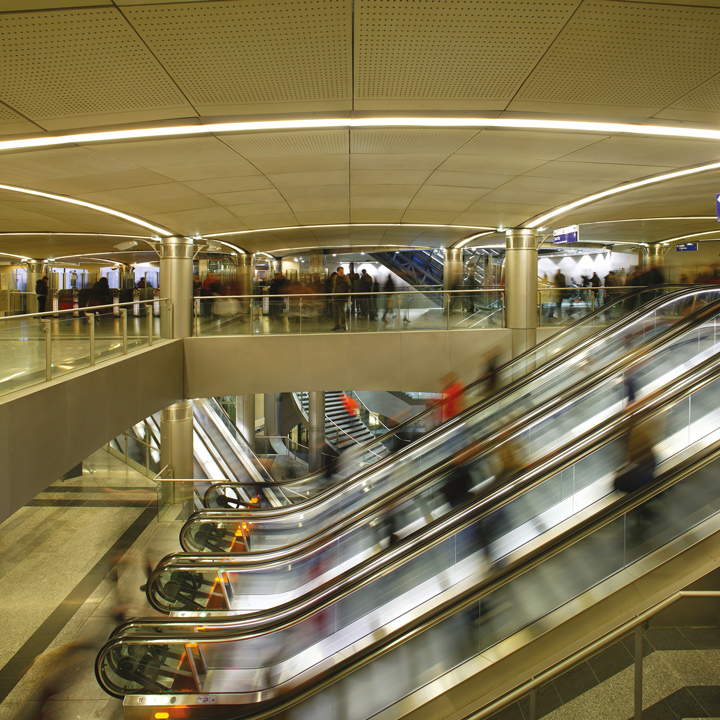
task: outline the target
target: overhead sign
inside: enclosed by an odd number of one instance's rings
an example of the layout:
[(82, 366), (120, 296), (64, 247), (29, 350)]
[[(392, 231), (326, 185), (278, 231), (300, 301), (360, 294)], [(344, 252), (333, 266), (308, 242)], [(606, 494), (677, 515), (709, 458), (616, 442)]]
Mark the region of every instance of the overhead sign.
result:
[(676, 251), (697, 251), (697, 243), (685, 243), (676, 245)]
[(554, 239), (554, 245), (559, 245), (576, 242), (578, 241), (578, 225), (573, 225), (562, 228), (556, 229), (553, 231)]

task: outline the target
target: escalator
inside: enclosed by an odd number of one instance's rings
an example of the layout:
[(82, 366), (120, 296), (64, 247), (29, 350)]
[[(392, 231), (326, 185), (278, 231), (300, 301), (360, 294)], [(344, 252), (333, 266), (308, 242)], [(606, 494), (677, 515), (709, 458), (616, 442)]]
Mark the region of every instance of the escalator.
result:
[[(487, 691), (486, 679), (507, 656), (517, 661), (526, 646), (533, 646), (537, 663), (538, 638), (558, 628), (567, 636), (578, 613), (592, 622), (592, 608), (659, 569), (666, 577), (658, 592), (673, 592), (684, 577), (667, 578), (668, 568), (678, 575), (694, 575), (689, 553), (720, 529), (720, 486), (715, 482), (720, 454), (720, 413), (716, 410), (720, 387), (720, 362), (715, 356), (596, 429), (585, 432), (501, 487), (486, 488), (472, 502), (430, 524), (419, 542), (406, 541), (391, 550), (372, 574), (330, 589), (321, 586), (295, 606), (236, 618), (160, 622), (140, 620), (123, 627), (98, 655), (97, 674), (106, 691), (125, 697), (126, 717), (152, 717), (151, 711), (192, 708), (192, 715), (170, 714), (163, 717), (364, 718), (385, 711), (402, 717), (428, 702), (442, 702), (456, 711)], [(613, 491), (613, 475), (622, 458), (629, 423), (636, 427), (652, 426), (659, 463), (657, 480), (627, 497)], [(635, 592), (635, 606), (657, 598)], [(488, 544), (487, 527), (495, 528)]]
[[(210, 527), (195, 531), (208, 533), (215, 555), (174, 554), (164, 558), (148, 580), (148, 599), (161, 612), (210, 610), (248, 613), (278, 606), (321, 585), (337, 582), (342, 576), (401, 541), (410, 538), (447, 513), (453, 498), (438, 481), (448, 463), (444, 460), (429, 471), (385, 493), (365, 507), (304, 538), (286, 529), (282, 542), (276, 538), (284, 531), (262, 517), (245, 523), (243, 536), (232, 535), (232, 546), (222, 546), (223, 538)], [(660, 338), (594, 375), (591, 381), (574, 388), (521, 420), (503, 426), (470, 449), (476, 463), (471, 479), (474, 493), (498, 482), (499, 473), (508, 474), (513, 466), (531, 467), (554, 449), (614, 417), (626, 404), (624, 383), (631, 377), (637, 397), (648, 396), (711, 357), (720, 347), (715, 340), (716, 318), (720, 318), (720, 307), (710, 306), (698, 317), (690, 317), (667, 338)], [(541, 502), (532, 495), (532, 508), (537, 509)], [(580, 493), (574, 495), (574, 502), (579, 504)], [(226, 556), (223, 549), (237, 554)]]
[[(182, 547), (189, 552), (215, 552), (237, 546), (237, 539), (241, 534), (254, 551), (266, 550), (305, 541), (312, 535), (356, 513), (392, 489), (402, 487), (453, 453), (474, 443), (482, 442), (491, 447), (498, 443), (495, 433), (505, 426), (508, 418), (515, 418), (520, 424), (535, 422), (537, 413), (542, 413), (544, 405), (564, 390), (570, 392), (584, 383), (592, 386), (601, 368), (616, 361), (622, 367), (627, 353), (646, 341), (662, 344), (666, 337), (680, 338), (685, 331), (672, 326), (679, 316), (675, 313), (691, 309), (688, 303), (715, 298), (718, 291), (714, 288), (688, 291), (656, 301), (581, 344), (578, 350), (561, 353), (520, 380), (511, 383), (486, 401), (478, 403), (456, 418), (428, 433), (391, 457), (379, 460), (361, 472), (355, 473), (308, 500), (283, 509), (249, 513), (203, 510), (192, 516), (181, 532)], [(546, 448), (560, 443), (560, 438), (550, 433), (536, 446)], [(704, 312), (715, 313), (703, 306), (692, 317), (701, 327), (705, 322)], [(605, 417), (594, 410), (582, 423), (601, 423)], [(525, 369), (516, 362), (506, 373)], [(552, 347), (546, 347), (537, 354), (552, 352)], [(367, 446), (361, 453), (371, 452), (373, 446)], [(692, 355), (699, 361), (703, 357), (699, 352)], [(525, 358), (524, 363), (530, 363), (532, 355)]]
[[(666, 320), (674, 315), (678, 317), (704, 298), (711, 298), (713, 290), (696, 296), (685, 286), (666, 286), (644, 289), (629, 294), (613, 304), (590, 314), (569, 327), (564, 328), (547, 340), (497, 369), (494, 382), (497, 391), (525, 378), (530, 379), (533, 371), (548, 361), (558, 361), (569, 352), (603, 337), (603, 333), (612, 331), (607, 327), (610, 323), (624, 319), (628, 323), (659, 304), (663, 296), (677, 300), (662, 311)], [(433, 411), (429, 410), (395, 426), (389, 432), (364, 446), (362, 451), (353, 455), (351, 469), (365, 470), (382, 459), (389, 448), (393, 451), (404, 449), (415, 439), (426, 432)], [(328, 486), (325, 470), (297, 479), (274, 480), (274, 487), (283, 488), (293, 502), (311, 498)], [(234, 484), (214, 484), (205, 496), (205, 506), (209, 508), (225, 507), (235, 499), (240, 488), (250, 491), (254, 490), (254, 485)], [(482, 378), (467, 387), (472, 403), (484, 398), (485, 382)], [(348, 475), (345, 467), (335, 471), (335, 481)], [(647, 329), (649, 333), (656, 331), (659, 327)]]

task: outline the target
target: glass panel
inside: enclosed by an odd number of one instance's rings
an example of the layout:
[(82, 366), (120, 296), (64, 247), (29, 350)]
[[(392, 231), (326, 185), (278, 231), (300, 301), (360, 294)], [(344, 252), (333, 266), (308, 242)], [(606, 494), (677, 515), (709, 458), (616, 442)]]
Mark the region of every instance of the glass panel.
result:
[(47, 321), (41, 321), (37, 318), (18, 316), (5, 319), (0, 325), (0, 367), (2, 371), (0, 375), (0, 394), (5, 394), (45, 380), (45, 337), (44, 328)]
[(58, 319), (54, 319), (48, 323), (52, 328), (52, 351), (53, 373), (51, 377), (55, 378), (90, 365), (90, 328), (79, 318), (75, 318), (70, 315), (63, 315)]

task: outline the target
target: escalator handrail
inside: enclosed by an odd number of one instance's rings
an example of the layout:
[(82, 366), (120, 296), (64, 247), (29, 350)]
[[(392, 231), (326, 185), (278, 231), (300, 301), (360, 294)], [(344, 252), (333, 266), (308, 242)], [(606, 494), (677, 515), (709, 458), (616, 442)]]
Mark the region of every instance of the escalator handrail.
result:
[[(664, 411), (669, 404), (675, 403), (720, 378), (720, 352), (637, 404), (627, 408), (600, 427), (593, 428), (564, 447), (538, 460), (501, 488), (491, 487), (454, 513), (447, 513), (390, 549), (369, 558), (347, 572), (341, 580), (353, 586), (333, 594), (328, 586), (308, 595), (298, 610), (292, 607), (285, 611), (272, 610), (244, 615), (239, 621), (236, 617), (220, 618), (204, 621), (204, 625), (221, 625), (225, 628), (216, 632), (227, 633), (227, 628), (239, 624), (246, 628), (251, 625), (273, 625), (274, 629), (298, 613), (302, 619), (336, 601), (375, 579), (378, 574), (386, 574), (445, 540), (448, 536), (460, 532), (484, 517), (605, 445), (624, 435), (630, 418), (636, 423), (645, 421)], [(154, 626), (154, 620), (144, 621), (130, 621), (118, 627), (113, 636), (121, 635), (127, 628)], [(423, 475), (441, 476), (453, 466), (451, 461), (427, 471)], [(313, 603), (312, 594), (323, 597), (321, 604), (308, 609)], [(185, 621), (171, 621), (174, 626), (181, 627)], [(188, 627), (198, 623), (188, 619)], [(656, 481), (647, 487), (653, 487)]]
[[(583, 392), (589, 392), (600, 377), (596, 374), (587, 377), (579, 383), (566, 389), (559, 395), (534, 408), (520, 418), (505, 426), (473, 441), (472, 445), (477, 448), (487, 445), (493, 445), (523, 431), (526, 425), (535, 421), (547, 412), (549, 403), (568, 403), (576, 401)], [(611, 373), (625, 364), (631, 365), (647, 352), (668, 342), (705, 322), (707, 314), (714, 315), (720, 303), (719, 300), (701, 307), (681, 322), (676, 322), (644, 343), (640, 344), (624, 355), (620, 356), (601, 370), (603, 374)], [(197, 522), (239, 522), (259, 519), (259, 511), (263, 520), (291, 515), (308, 509), (325, 501), (327, 493), (321, 493), (304, 502), (278, 509), (267, 509), (245, 514), (241, 511), (227, 511), (223, 509), (203, 509), (193, 514), (180, 531), (181, 544), (191, 525)], [(366, 469), (348, 478), (333, 489), (336, 493), (357, 482), (362, 473), (368, 474), (382, 469), (395, 461), (397, 456), (391, 455)], [(494, 396), (495, 400), (512, 390), (515, 382)], [(436, 430), (447, 432), (451, 424), (445, 423)], [(433, 467), (438, 467), (451, 460), (446, 459)], [(713, 287), (712, 292), (720, 292), (719, 288)]]
[[(294, 696), (285, 699), (281, 704), (252, 715), (252, 720), (265, 720), (278, 711), (292, 706), (384, 654), (401, 643), (409, 640), (477, 602), (483, 596), (496, 590), (540, 563), (627, 513), (662, 492), (720, 456), (720, 439), (704, 450), (669, 470), (642, 489), (621, 498), (531, 551), (529, 558), (523, 557), (496, 571), (475, 586), (377, 640), (368, 648), (337, 663), (308, 688), (299, 687), (293, 690)], [(629, 416), (646, 418), (665, 410), (667, 405), (696, 390), (685, 376), (683, 390), (665, 396), (655, 395), (647, 407), (627, 409), (616, 421), (612, 430), (603, 429), (601, 433), (613, 435), (605, 443), (624, 434), (622, 426)], [(96, 674), (105, 690), (113, 694), (103, 683), (101, 670), (102, 660), (116, 644), (178, 644), (198, 642), (199, 637), (197, 633), (184, 636), (133, 635), (124, 637), (114, 635), (101, 650), (96, 661)], [(220, 633), (214, 632), (203, 633), (202, 642), (223, 642), (237, 638), (237, 633), (229, 639), (225, 630)], [(713, 374), (703, 382), (711, 382), (720, 376), (720, 364), (716, 357), (700, 372)], [(455, 533), (473, 523), (480, 517), (477, 513), (467, 517), (479, 502), (462, 510), (466, 518), (462, 525), (455, 528)], [(496, 509), (496, 505), (485, 509), (484, 515)], [(259, 633), (250, 633), (247, 637), (254, 637)], [(487, 505), (488, 497), (480, 501)], [(570, 460), (575, 463), (580, 456)], [(596, 442), (590, 450), (597, 448)]]
[[(630, 324), (633, 319), (667, 300), (673, 300), (694, 292), (705, 292), (720, 291), (718, 286), (684, 286), (677, 290), (654, 298), (611, 325), (601, 329), (572, 347), (521, 377), (510, 382), (490, 397), (482, 398), (470, 406), (463, 412), (409, 444), (397, 452), (404, 452), (416, 444), (431, 438), (434, 432), (450, 427), (449, 423), (460, 423), (468, 416), (483, 409), (512, 391), (522, 382), (528, 382), (541, 372), (555, 366), (564, 360), (570, 354), (594, 342), (600, 341), (623, 324)], [(546, 347), (601, 314), (607, 312), (607, 308), (603, 307), (591, 313), (498, 368), (498, 373), (506, 372), (511, 365), (521, 362), (533, 353)], [(363, 447), (368, 448), (375, 444), (382, 444), (390, 440), (399, 433), (436, 410), (434, 406), (404, 421), (384, 434), (370, 441)], [(274, 482), (278, 484), (291, 484), (311, 482), (320, 478), (323, 474), (323, 469), (302, 478), (295, 478)], [(648, 292), (656, 292), (663, 288), (672, 286), (663, 285), (643, 288), (627, 294), (615, 304), (620, 303)], [(466, 386), (465, 391), (470, 391), (485, 382), (486, 378), (482, 376)], [(388, 458), (383, 458), (377, 462), (382, 462)], [(366, 470), (373, 469), (374, 465)]]

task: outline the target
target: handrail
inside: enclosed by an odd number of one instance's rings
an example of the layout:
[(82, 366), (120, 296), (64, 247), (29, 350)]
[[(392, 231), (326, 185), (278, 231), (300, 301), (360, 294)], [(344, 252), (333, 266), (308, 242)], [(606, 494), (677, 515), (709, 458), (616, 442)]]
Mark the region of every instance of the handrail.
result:
[[(477, 711), (463, 717), (462, 720), (482, 720), (503, 709), (508, 705), (541, 686), (593, 655), (608, 645), (626, 636), (629, 631), (642, 626), (656, 615), (683, 599), (697, 599), (720, 598), (720, 591), (701, 591), (681, 590), (656, 604), (593, 641), (520, 685), (497, 700)], [(642, 651), (635, 656), (636, 664), (639, 658), (641, 669), (642, 663)], [(637, 684), (638, 674), (636, 666), (635, 680)], [(635, 718), (642, 717), (637, 715), (637, 701)], [(536, 720), (533, 716), (529, 720)]]
[(77, 317), (77, 313), (94, 312), (105, 309), (110, 309), (132, 307), (136, 305), (151, 305), (157, 302), (170, 303), (169, 298), (156, 298), (149, 300), (142, 300), (130, 301), (123, 303), (86, 306), (61, 310), (52, 310), (39, 313), (26, 313), (15, 315), (4, 316), (0, 317), (0, 323), (5, 322), (22, 320), (26, 320), (30, 318), (38, 318), (64, 316), (68, 315), (72, 317)]
[[(700, 367), (693, 367), (680, 378), (637, 405), (628, 408), (600, 427), (589, 430), (570, 444), (537, 460), (519, 476), (501, 488), (491, 487), (461, 510), (428, 523), (423, 530), (382, 554), (373, 556), (346, 572), (342, 579), (344, 584), (355, 583), (353, 590), (371, 581), (374, 573), (387, 573), (446, 539), (446, 535), (459, 532), (559, 472), (624, 434), (628, 419), (632, 418), (636, 422), (652, 417), (669, 405), (707, 385), (720, 377), (720, 356), (707, 359)], [(174, 568), (198, 569), (198, 564), (213, 567), (244, 564), (256, 567), (269, 568), (276, 564), (297, 560), (298, 549), (313, 555), (319, 548), (315, 545), (300, 542), (291, 552), (281, 556), (277, 551), (266, 551), (263, 557), (244, 556), (234, 559), (230, 556), (209, 553), (197, 556), (169, 555), (160, 564), (178, 557), (181, 562), (169, 564)], [(455, 466), (458, 456), (470, 462), (483, 453), (479, 449), (469, 458), (467, 449), (463, 449), (454, 457), (439, 463), (408, 484), (389, 492), (367, 509), (349, 519), (343, 525), (366, 526), (372, 517), (396, 500), (398, 494), (416, 490), (421, 483), (434, 482)], [(289, 608), (271, 619), (278, 622), (295, 612), (303, 612), (313, 602), (310, 594), (309, 599), (300, 604), (300, 610)], [(329, 588), (323, 588), (324, 603), (322, 608), (350, 592), (339, 589), (334, 595)], [(251, 615), (243, 615), (242, 627), (254, 626)], [(203, 624), (232, 626), (233, 619)], [(272, 622), (266, 611), (258, 621), (262, 624)], [(345, 527), (333, 529), (333, 537), (343, 532)], [(117, 629), (118, 635), (124, 627), (133, 625), (133, 621)], [(560, 401), (550, 413), (566, 404)]]
[[(665, 285), (651, 288), (651, 292), (669, 287), (678, 287), (679, 289), (651, 300), (633, 311), (612, 326), (603, 329), (573, 346), (572, 350), (567, 350), (543, 365), (546, 369), (552, 363), (558, 363), (570, 353), (582, 348), (591, 343), (603, 338), (619, 327), (618, 323), (630, 323), (633, 317), (648, 311), (655, 305), (660, 304), (665, 300), (681, 297), (685, 294), (691, 294), (691, 290), (702, 291), (720, 291), (717, 286), (709, 286)], [(605, 308), (600, 308), (570, 325), (563, 328), (549, 338), (499, 367), (497, 371), (498, 375), (508, 371), (513, 365), (519, 365), (532, 355), (542, 351), (565, 337), (590, 320), (605, 312)], [(510, 390), (521, 381), (526, 381), (537, 375), (541, 368), (536, 368), (522, 377), (512, 381), (493, 396), (480, 399), (448, 423), (455, 423), (460, 421), (472, 412), (477, 412), (503, 396), (506, 390)], [(425, 418), (436, 410), (433, 406), (389, 429), (386, 433), (368, 442), (366, 447), (379, 443), (383, 443), (412, 425)], [(285, 481), (276, 481), (290, 483), (309, 482), (320, 477), (321, 471), (306, 476)], [(634, 298), (648, 291), (648, 288), (638, 288), (617, 302), (621, 302)], [(486, 377), (482, 376), (464, 387), (467, 392), (486, 382)], [(425, 436), (430, 437), (434, 431), (432, 431)], [(442, 428), (451, 427), (445, 423)]]
[[(561, 355), (520, 379), (511, 383), (490, 398), (479, 402), (454, 418), (431, 431), (422, 438), (412, 443), (400, 452), (410, 452), (418, 444), (426, 442), (437, 435), (446, 433), (452, 428), (465, 422), (467, 418), (507, 396), (534, 377), (544, 374), (548, 369), (561, 364), (567, 354)], [(636, 346), (631, 352), (619, 357), (602, 371), (608, 373), (626, 363), (632, 363), (644, 353), (674, 337), (687, 331), (691, 322), (703, 323), (705, 313), (714, 312), (715, 304), (702, 307), (692, 315), (685, 318), (681, 325), (675, 324), (649, 341)], [(387, 456), (376, 463), (350, 477), (334, 488), (293, 506), (276, 510), (272, 509), (262, 510), (265, 518), (292, 514), (324, 501), (327, 495), (341, 491), (365, 475), (381, 470), (395, 461), (398, 456)], [(546, 405), (540, 405), (501, 430), (496, 430), (474, 441), (475, 446), (495, 444), (510, 434), (517, 433), (528, 423), (533, 422), (547, 410)], [(597, 380), (597, 376), (585, 378), (582, 382), (566, 390), (562, 396), (566, 403), (579, 396), (581, 391), (592, 387)], [(242, 516), (227, 517), (227, 513), (213, 509), (203, 509), (190, 518), (181, 531), (181, 539), (187, 526), (199, 515), (205, 518), (243, 520)], [(600, 333), (579, 344), (575, 349), (585, 347), (592, 340), (601, 339), (608, 333)], [(668, 300), (668, 295), (659, 299), (658, 304)], [(716, 287), (711, 292), (720, 292)], [(382, 441), (383, 435), (376, 442)]]
[[(390, 631), (368, 649), (337, 664), (309, 688), (299, 691), (295, 697), (287, 699), (281, 704), (282, 709), (290, 707), (388, 652), (401, 643), (409, 640), (476, 602), (483, 596), (506, 584), (557, 553), (594, 532), (680, 481), (720, 455), (720, 441), (704, 451), (700, 459), (694, 458), (667, 472), (644, 488), (621, 499), (529, 553), (529, 559), (521, 558), (499, 570), (459, 596), (420, 616), (406, 625)], [(605, 443), (625, 432), (621, 426), (628, 416), (649, 416), (661, 411), (681, 394), (695, 391), (691, 378), (685, 378), (685, 388), (679, 392), (668, 391), (669, 397), (659, 395), (652, 398), (647, 407), (625, 411), (612, 430), (601, 429)], [(102, 649), (96, 663), (96, 672), (100, 668), (103, 658), (113, 645), (121, 642), (151, 644), (198, 642), (198, 635), (178, 636), (139, 635), (120, 637), (116, 634)], [(456, 533), (496, 508), (487, 508), (491, 496), (460, 511), (465, 520), (455, 526)], [(291, 619), (286, 617), (277, 629), (282, 629), (298, 622), (337, 599), (325, 597), (313, 611)], [(203, 630), (202, 643), (224, 642), (227, 638), (227, 630), (219, 631)], [(256, 720), (272, 717), (278, 710), (277, 706), (252, 716)], [(244, 637), (253, 637), (262, 632), (259, 628), (248, 628), (246, 632), (236, 633)], [(707, 383), (717, 378), (720, 368), (716, 360), (710, 371), (715, 376), (705, 379)], [(405, 551), (403, 562), (419, 553)], [(570, 452), (571, 457), (564, 462), (576, 462), (580, 457)], [(558, 470), (545, 468), (543, 477), (553, 474)], [(481, 516), (477, 514), (477, 507), (482, 504), (486, 506)], [(593, 440), (590, 452), (598, 446)], [(209, 624), (205, 620), (203, 624), (206, 629)], [(187, 624), (174, 622), (173, 625)], [(130, 626), (128, 622), (122, 628)]]

